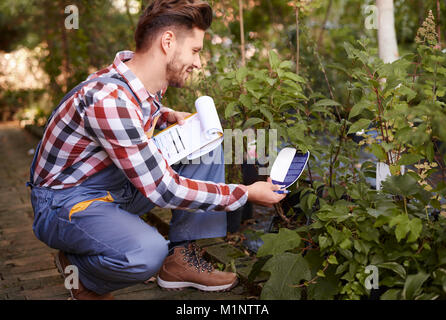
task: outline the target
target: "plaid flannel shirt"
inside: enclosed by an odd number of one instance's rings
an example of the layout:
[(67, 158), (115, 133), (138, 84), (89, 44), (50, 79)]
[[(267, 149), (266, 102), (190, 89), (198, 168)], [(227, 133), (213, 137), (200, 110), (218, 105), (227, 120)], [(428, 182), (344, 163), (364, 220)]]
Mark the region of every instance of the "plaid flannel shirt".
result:
[(161, 115), (155, 125), (161, 129), (167, 125), (168, 113), (173, 110), (165, 107), (158, 108), (152, 100), (159, 99), (165, 94), (165, 89), (155, 95), (150, 94), (144, 87), (142, 83), (123, 62), (133, 57), (133, 52), (129, 51), (118, 52), (112, 65), (89, 76), (90, 79), (102, 76), (119, 78), (127, 82), (141, 102), (141, 107), (133, 96), (121, 87), (113, 83), (92, 82), (86, 85), (61, 105), (47, 125), (37, 159), (33, 180), (35, 185), (57, 189), (62, 189), (79, 185), (89, 177), (112, 164), (116, 165), (139, 191), (159, 207), (181, 209), (232, 211), (243, 205), (247, 199), (247, 187), (242, 185), (205, 182), (181, 177), (169, 166), (152, 140), (147, 137), (145, 133), (151, 130), (156, 116)]

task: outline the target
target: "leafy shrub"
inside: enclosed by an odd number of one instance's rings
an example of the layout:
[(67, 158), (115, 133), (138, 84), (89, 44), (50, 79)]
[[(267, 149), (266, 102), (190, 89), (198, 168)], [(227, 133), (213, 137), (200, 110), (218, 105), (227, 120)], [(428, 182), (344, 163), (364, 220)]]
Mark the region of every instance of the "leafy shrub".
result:
[[(359, 41), (357, 47), (345, 42), (345, 48), (352, 67), (344, 72), (349, 75), (348, 91), (353, 107), (349, 110), (328, 110), (327, 106), (342, 107), (339, 103), (326, 99), (317, 100), (311, 105), (293, 104), (305, 117), (284, 114), (290, 141), (303, 151), (311, 149), (313, 155), (309, 163), (318, 163), (320, 178), (301, 184), (294, 193), (300, 200), (288, 211), (288, 221), (274, 234), (263, 234), (264, 245), (258, 250), (259, 263), (271, 276), (262, 289), (261, 299), (358, 299), (370, 297), (370, 290), (366, 288), (367, 266), (372, 265), (378, 267), (381, 299), (446, 299), (446, 242), (444, 230), (446, 226), (444, 160), (440, 148), (445, 138), (444, 129), (445, 118), (444, 87), (446, 79), (446, 55), (434, 47), (419, 43), (416, 54), (408, 54), (391, 64), (383, 64), (367, 47), (367, 43)], [(372, 152), (378, 160), (389, 164), (392, 175), (383, 184), (382, 191), (376, 191), (366, 179), (374, 178), (375, 164), (369, 160), (360, 164), (352, 155), (359, 154), (362, 150)], [(327, 137), (328, 143), (321, 142), (316, 145), (315, 133)], [(355, 135), (363, 130), (360, 143), (353, 142)], [(309, 218), (307, 225), (301, 218), (304, 214)], [(403, 175), (401, 165), (409, 166)]]

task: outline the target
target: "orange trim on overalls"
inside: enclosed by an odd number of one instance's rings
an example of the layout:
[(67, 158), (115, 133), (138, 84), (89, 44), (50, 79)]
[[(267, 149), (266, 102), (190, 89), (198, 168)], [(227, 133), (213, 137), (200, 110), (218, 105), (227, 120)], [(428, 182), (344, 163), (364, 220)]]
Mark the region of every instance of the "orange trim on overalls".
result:
[(90, 200), (88, 200), (80, 202), (73, 206), (69, 213), (69, 220), (71, 223), (71, 216), (75, 213), (82, 211), (88, 208), (92, 202), (96, 201), (109, 202), (113, 202), (114, 200), (113, 198), (107, 190), (107, 195), (103, 197)]

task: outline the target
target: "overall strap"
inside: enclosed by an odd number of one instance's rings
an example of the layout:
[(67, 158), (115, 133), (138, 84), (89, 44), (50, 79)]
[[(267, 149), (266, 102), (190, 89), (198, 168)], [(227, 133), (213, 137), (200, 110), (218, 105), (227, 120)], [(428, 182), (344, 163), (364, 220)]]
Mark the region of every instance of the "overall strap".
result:
[[(127, 82), (116, 78), (106, 77), (98, 77), (93, 79), (87, 80), (80, 83), (75, 87), (68, 92), (62, 99), (58, 105), (53, 111), (47, 121), (45, 128), (45, 130), (50, 121), (60, 107), (62, 105), (72, 96), (84, 86), (89, 83), (95, 82), (106, 83), (113, 83), (122, 86), (135, 98), (139, 105), (141, 105), (141, 101), (139, 99), (130, 87)], [(30, 186), (31, 188), (34, 186), (33, 181), (34, 172), (35, 168), (35, 164), (37, 160), (37, 156), (39, 152), (43, 138), (39, 142), (36, 148), (31, 166), (30, 167), (30, 177), (28, 182), (26, 182), (26, 186)]]

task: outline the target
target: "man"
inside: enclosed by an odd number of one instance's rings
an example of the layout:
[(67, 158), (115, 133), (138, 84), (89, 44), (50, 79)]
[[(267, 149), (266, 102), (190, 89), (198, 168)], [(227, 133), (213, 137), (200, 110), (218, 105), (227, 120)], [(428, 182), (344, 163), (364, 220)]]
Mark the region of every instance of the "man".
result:
[[(147, 280), (158, 272), (158, 286), (169, 289), (177, 289), (189, 286), (208, 291), (230, 290), (237, 282), (236, 274), (215, 270), (203, 257), (201, 249), (192, 242), (197, 239), (219, 237), (226, 235), (226, 211), (234, 211), (248, 200), (268, 207), (280, 201), (284, 196), (273, 191), (279, 189), (270, 182), (257, 182), (249, 186), (224, 184), (224, 168), (222, 163), (177, 165), (173, 171), (151, 139), (155, 126), (162, 128), (171, 123), (182, 123), (187, 113), (177, 112), (162, 106), (160, 100), (168, 86), (182, 87), (190, 73), (201, 66), (199, 54), (202, 48), (204, 35), (212, 20), (212, 10), (207, 3), (197, 0), (155, 0), (146, 9), (140, 18), (135, 34), (136, 52), (124, 51), (118, 53), (112, 65), (90, 76), (87, 82), (74, 89), (59, 106), (50, 118), (31, 168), (31, 199), (35, 215), (33, 230), (39, 239), (52, 247), (60, 250), (55, 262), (62, 274), (68, 264), (76, 266), (79, 272), (79, 288), (70, 290), (74, 299), (113, 299), (110, 292)], [(138, 218), (155, 206), (173, 209), (168, 242), (156, 230)], [(210, 156), (222, 160), (222, 150), (215, 150)]]

